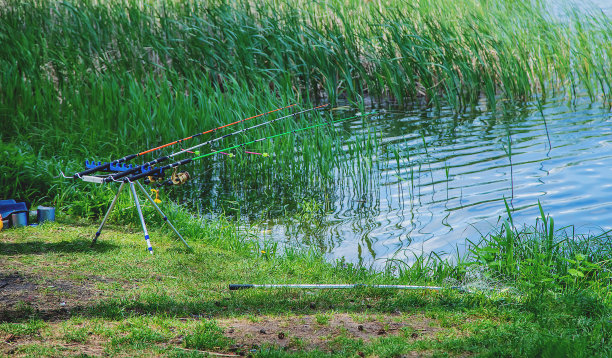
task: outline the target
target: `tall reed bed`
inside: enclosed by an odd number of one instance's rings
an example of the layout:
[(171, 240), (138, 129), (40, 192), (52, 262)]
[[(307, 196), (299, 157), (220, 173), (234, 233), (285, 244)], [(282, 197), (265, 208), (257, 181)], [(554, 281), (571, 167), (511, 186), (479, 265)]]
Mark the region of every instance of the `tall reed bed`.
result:
[(172, 83), (205, 77), (221, 89), (235, 81), (253, 84), (264, 81), (273, 89), (283, 92), (294, 89), (311, 97), (348, 98), (358, 102), (366, 96), (381, 98), (390, 97), (405, 104), (419, 98), (432, 105), (450, 104), (460, 110), (485, 95), (493, 107), (497, 100), (523, 100), (536, 93), (572, 86), (584, 86), (592, 97), (608, 94), (612, 27), (607, 17), (593, 13), (586, 15), (575, 10), (562, 19), (552, 17), (542, 3), (530, 1), (480, 1), (466, 0), (451, 2), (421, 1), (412, 5), (397, 1), (342, 1), (306, 2), (298, 0), (253, 2), (245, 1), (174, 1), (151, 3), (130, 0), (122, 1), (57, 2), (46, 0), (29, 0), (3, 7), (1, 28), (5, 44), (0, 57), (7, 69), (5, 82), (18, 75), (28, 80), (52, 79), (58, 87), (93, 73), (129, 74), (139, 79), (164, 74)]
[[(0, 9), (0, 117), (2, 121), (1, 139), (9, 147), (2, 156), (21, 151), (54, 161), (49, 165), (75, 171), (85, 157), (110, 158), (156, 145), (293, 102), (337, 101), (345, 98), (361, 107), (366, 99), (390, 99), (407, 106), (416, 103), (439, 107), (449, 105), (459, 112), (477, 103), (483, 95), (492, 109), (499, 104), (525, 100), (536, 94), (562, 90), (571, 94), (584, 87), (593, 99), (609, 93), (609, 83), (612, 24), (602, 15), (582, 16), (575, 11), (560, 21), (548, 15), (542, 3), (529, 1), (482, 1), (464, 0), (446, 3), (427, 0), (412, 4), (399, 1), (249, 1), (74, 1), (28, 0), (19, 2), (5, 2)], [(301, 184), (321, 186), (339, 160), (336, 140), (325, 131), (315, 131), (312, 136), (261, 144), (257, 149), (276, 153), (272, 167), (246, 155), (217, 169), (224, 175), (224, 182), (244, 187), (273, 182), (282, 193)], [(284, 122), (251, 135), (256, 136), (292, 129), (316, 119), (305, 119)], [(4, 194), (8, 196), (19, 191), (7, 174), (0, 182)], [(353, 151), (371, 147), (372, 142), (354, 145)], [(32, 193), (44, 194), (45, 185)], [(200, 164), (211, 171), (211, 162)]]

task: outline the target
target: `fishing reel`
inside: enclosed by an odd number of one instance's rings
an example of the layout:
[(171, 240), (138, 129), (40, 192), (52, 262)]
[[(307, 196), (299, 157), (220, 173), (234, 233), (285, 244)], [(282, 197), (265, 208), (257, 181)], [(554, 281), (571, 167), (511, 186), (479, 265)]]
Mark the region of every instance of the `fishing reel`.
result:
[(190, 179), (190, 174), (186, 171), (180, 172), (179, 173), (177, 168), (175, 168), (171, 176), (171, 178), (165, 183), (169, 183), (166, 185), (181, 185), (185, 183)]
[(145, 184), (157, 183), (157, 187), (164, 186), (182, 185), (191, 179), (190, 174), (186, 171), (178, 172), (178, 168), (174, 168), (173, 172), (170, 178), (166, 180), (163, 176), (149, 176), (144, 180)]

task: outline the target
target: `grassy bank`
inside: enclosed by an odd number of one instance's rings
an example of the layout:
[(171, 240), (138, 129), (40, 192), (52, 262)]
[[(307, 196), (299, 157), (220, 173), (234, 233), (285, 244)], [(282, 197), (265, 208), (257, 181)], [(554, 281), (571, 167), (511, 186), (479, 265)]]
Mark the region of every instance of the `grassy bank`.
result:
[[(110, 225), (94, 248), (89, 247), (91, 235), (97, 229), (87, 221), (68, 219), (34, 228), (0, 231), (0, 290), (1, 352), (26, 356), (107, 355), (152, 356), (199, 356), (214, 353), (262, 356), (370, 356), (389, 357), (407, 355), (442, 356), (542, 356), (603, 357), (611, 355), (610, 237), (605, 235), (568, 239), (557, 234), (549, 217), (545, 225), (513, 229), (510, 224), (498, 234), (483, 237), (459, 263), (424, 257), (415, 265), (374, 272), (340, 262), (330, 265), (317, 252), (287, 251), (282, 253), (237, 230), (231, 223), (197, 221), (176, 208), (166, 208), (195, 249), (191, 252), (151, 217), (149, 227), (156, 254), (148, 255), (139, 227)], [(336, 283), (462, 285), (467, 291), (404, 291), (365, 289), (312, 291), (295, 289), (228, 291), (229, 283)], [(152, 216), (152, 208), (144, 211)]]

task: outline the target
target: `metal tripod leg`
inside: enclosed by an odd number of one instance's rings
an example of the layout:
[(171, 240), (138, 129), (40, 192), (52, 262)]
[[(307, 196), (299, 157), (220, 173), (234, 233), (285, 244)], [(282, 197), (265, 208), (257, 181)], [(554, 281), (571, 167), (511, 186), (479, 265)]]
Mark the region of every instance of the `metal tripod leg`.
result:
[(136, 183), (145, 195), (145, 196), (148, 200), (153, 206), (155, 208), (162, 218), (170, 227), (176, 234), (184, 244), (187, 248), (191, 250), (191, 248), (186, 242), (182, 236), (159, 207), (152, 198), (147, 192), (140, 182), (136, 182)]
[(151, 245), (150, 240), (144, 219), (139, 201), (133, 182), (130, 182), (129, 184), (137, 210), (141, 223), (144, 234), (145, 239), (150, 253), (153, 254), (153, 249)]
[(122, 182), (118, 190), (118, 191), (105, 215), (101, 224), (96, 232), (91, 245), (93, 246), (97, 241), (97, 240), (100, 235), (103, 228), (110, 214), (114, 207), (123, 188), (125, 183)]

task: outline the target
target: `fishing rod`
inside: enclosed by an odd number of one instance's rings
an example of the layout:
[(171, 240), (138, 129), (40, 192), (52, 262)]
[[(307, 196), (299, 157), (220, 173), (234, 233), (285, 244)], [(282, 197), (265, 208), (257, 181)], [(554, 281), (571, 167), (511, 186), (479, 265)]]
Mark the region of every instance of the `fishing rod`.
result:
[(121, 163), (125, 162), (148, 153), (170, 146), (177, 144), (190, 139), (222, 129), (226, 127), (230, 126), (252, 119), (295, 106), (297, 104), (292, 104), (287, 106), (263, 113), (227, 124), (199, 133), (153, 148), (135, 154), (131, 154), (119, 159), (106, 163), (102, 163), (97, 166), (89, 168), (83, 171), (74, 174), (72, 178), (78, 179), (85, 175), (100, 171), (108, 170), (112, 166), (116, 166)]
[(328, 106), (330, 104), (325, 104), (288, 115), (260, 123), (256, 125), (233, 132), (196, 145), (186, 149), (183, 149), (167, 156), (163, 156), (143, 164), (117, 173), (104, 178), (104, 182), (110, 182), (138, 172), (151, 174), (147, 168), (159, 163), (165, 162), (178, 155), (192, 151), (203, 146), (212, 144), (225, 138), (245, 132), (259, 127), (273, 123), (280, 120), (292, 117), (311, 111), (321, 109)]
[[(198, 160), (220, 153), (248, 145), (267, 140), (270, 140), (282, 136), (306, 130), (308, 130), (341, 122), (356, 118), (363, 117), (373, 113), (366, 113), (338, 120), (309, 126), (297, 129), (266, 137), (261, 138), (244, 143), (232, 146), (208, 153), (191, 158), (187, 158), (164, 166), (156, 169), (156, 172), (162, 173), (166, 170), (190, 163), (191, 162)], [(124, 178), (123, 182), (132, 182), (147, 176), (151, 176), (151, 172), (144, 172), (132, 176)]]
[(288, 288), (311, 289), (341, 289), (364, 288), (392, 289), (413, 290), (442, 290), (446, 289), (463, 290), (463, 288), (459, 286), (448, 287), (434, 286), (395, 285), (378, 285), (356, 284), (229, 284), (229, 290), (238, 290), (254, 288)]

